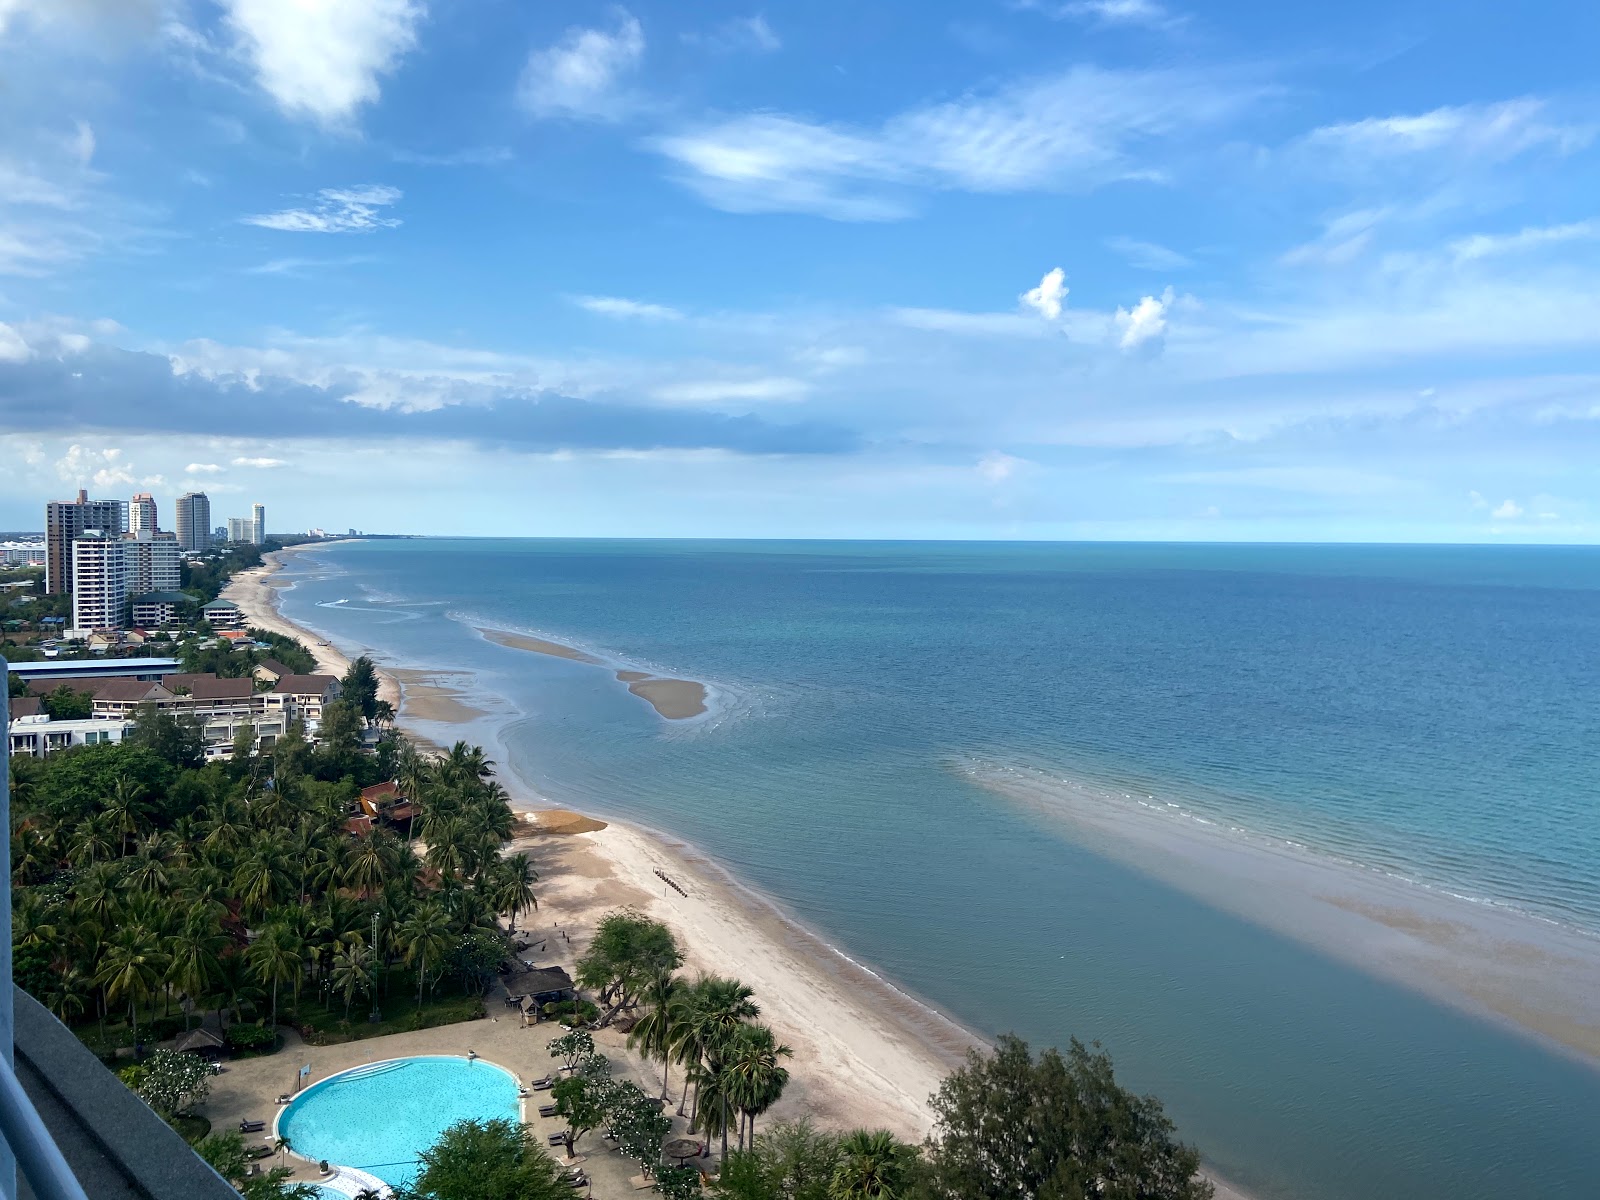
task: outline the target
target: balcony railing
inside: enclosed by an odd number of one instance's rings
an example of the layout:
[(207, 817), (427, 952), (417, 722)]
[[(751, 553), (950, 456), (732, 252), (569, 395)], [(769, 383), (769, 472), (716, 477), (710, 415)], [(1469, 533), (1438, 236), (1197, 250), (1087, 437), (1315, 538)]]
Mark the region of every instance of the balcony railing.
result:
[(9, 1063), (0, 1056), (0, 1134), (12, 1152), (22, 1175), (38, 1200), (87, 1200), (87, 1195), (68, 1165), (60, 1149), (52, 1138)]

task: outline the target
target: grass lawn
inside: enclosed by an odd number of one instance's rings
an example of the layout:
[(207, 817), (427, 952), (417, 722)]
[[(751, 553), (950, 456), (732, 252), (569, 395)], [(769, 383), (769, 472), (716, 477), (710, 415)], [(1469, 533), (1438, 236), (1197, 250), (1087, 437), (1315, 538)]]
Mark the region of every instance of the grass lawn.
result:
[(282, 1014), (283, 1023), (297, 1026), (309, 1043), (315, 1045), (333, 1044), (479, 1019), (486, 1014), (481, 996), (450, 993), (439, 995), (425, 994), (420, 1010), (416, 1004), (415, 975), (404, 967), (388, 971), (386, 996), (380, 986), (376, 1004), (382, 1018), (371, 1022), (365, 1000), (351, 1005), (348, 1021), (342, 998), (303, 995), (296, 1010)]

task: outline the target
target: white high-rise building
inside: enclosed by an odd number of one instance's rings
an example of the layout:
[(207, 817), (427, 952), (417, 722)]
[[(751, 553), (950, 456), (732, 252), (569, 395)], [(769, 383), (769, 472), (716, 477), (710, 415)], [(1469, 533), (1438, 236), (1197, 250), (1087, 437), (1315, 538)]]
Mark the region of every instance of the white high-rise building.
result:
[(159, 530), (156, 502), (150, 493), (138, 493), (133, 496), (129, 508), (129, 532), (136, 533), (145, 530), (153, 532)]
[(73, 628), (80, 630), (109, 630), (122, 628), (129, 590), (126, 545), (118, 533), (99, 530), (85, 530), (72, 543), (73, 581)]
[(124, 538), (124, 554), (127, 561), (126, 569), (130, 594), (135, 596), (153, 592), (168, 592), (178, 590), (181, 580), (180, 565), (182, 555), (175, 534), (141, 530)]
[(177, 500), (175, 511), (175, 527), (180, 550), (193, 553), (205, 552), (211, 545), (211, 518), (209, 500), (205, 493), (186, 493)]
[(265, 509), (263, 504), (255, 502), (252, 506), (252, 543), (259, 545), (264, 544), (266, 540)]
[(227, 527), (227, 542), (232, 543), (249, 543), (254, 541), (252, 520), (245, 518), (236, 518), (228, 518)]

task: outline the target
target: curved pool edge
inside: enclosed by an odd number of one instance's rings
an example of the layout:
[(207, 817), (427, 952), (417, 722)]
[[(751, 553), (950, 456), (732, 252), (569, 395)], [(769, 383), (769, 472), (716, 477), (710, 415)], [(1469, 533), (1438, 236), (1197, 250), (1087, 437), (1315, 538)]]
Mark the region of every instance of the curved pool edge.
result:
[[(415, 1054), (379, 1059), (345, 1068), (328, 1075), (291, 1095), (287, 1103), (279, 1104), (271, 1123), (272, 1140), (275, 1144), (282, 1140), (281, 1124), (298, 1103), (323, 1087), (354, 1075), (367, 1073), (384, 1066), (425, 1061), (454, 1061), (468, 1065), (481, 1064), (494, 1068), (507, 1076), (516, 1090), (518, 1122), (526, 1127), (528, 1094), (518, 1075), (504, 1065), (479, 1055)], [(329, 1177), (304, 1181), (330, 1188), (342, 1173), (352, 1178), (367, 1180), (348, 1195), (354, 1196), (363, 1187), (378, 1186), (380, 1194), (387, 1197), (393, 1190), (388, 1183), (360, 1169), (328, 1160), (335, 1173)], [(323, 1160), (300, 1153), (291, 1145), (286, 1147), (288, 1155), (315, 1167)]]

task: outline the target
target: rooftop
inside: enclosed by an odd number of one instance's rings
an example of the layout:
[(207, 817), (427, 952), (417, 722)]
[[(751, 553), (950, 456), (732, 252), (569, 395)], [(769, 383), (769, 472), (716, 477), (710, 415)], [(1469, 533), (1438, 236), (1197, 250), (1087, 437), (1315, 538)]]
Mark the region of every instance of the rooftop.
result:
[(179, 670), (180, 664), (177, 659), (150, 657), (146, 658), (102, 658), (90, 660), (80, 660), (9, 663), (9, 671), (27, 680), (40, 679), (66, 679), (74, 677), (151, 676), (167, 675)]
[(313, 675), (289, 675), (279, 679), (273, 688), (273, 692), (300, 695), (324, 695), (331, 689), (337, 687), (339, 682), (335, 676), (315, 674)]

